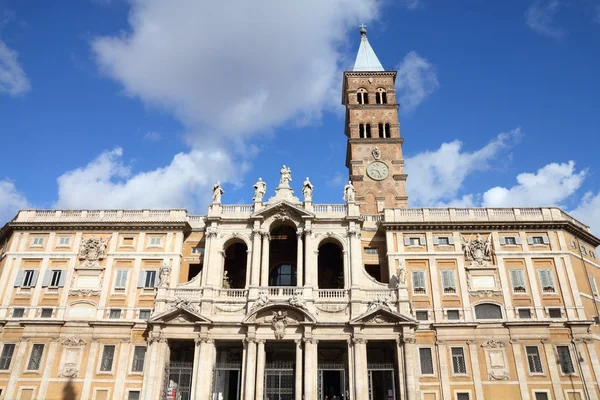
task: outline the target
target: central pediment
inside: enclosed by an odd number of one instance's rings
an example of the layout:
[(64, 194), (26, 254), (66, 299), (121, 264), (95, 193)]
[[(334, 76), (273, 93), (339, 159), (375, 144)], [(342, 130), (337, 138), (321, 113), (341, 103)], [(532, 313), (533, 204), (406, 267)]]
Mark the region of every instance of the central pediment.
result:
[(414, 318), (395, 312), (384, 306), (380, 306), (368, 311), (354, 319), (350, 321), (350, 325), (361, 325), (384, 324), (415, 325), (419, 324)]
[(270, 205), (254, 213), (251, 217), (261, 217), (265, 219), (271, 218), (284, 220), (286, 219), (297, 220), (301, 220), (307, 217), (311, 218), (316, 215), (297, 205), (284, 200)]

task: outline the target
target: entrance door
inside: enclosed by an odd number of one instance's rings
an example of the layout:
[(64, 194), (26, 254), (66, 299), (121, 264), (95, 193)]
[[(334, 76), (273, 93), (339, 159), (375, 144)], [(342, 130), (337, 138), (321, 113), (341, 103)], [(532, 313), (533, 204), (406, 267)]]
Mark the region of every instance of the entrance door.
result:
[(318, 400), (341, 400), (345, 399), (345, 394), (346, 390), (345, 383), (345, 370), (342, 368), (338, 368), (332, 369), (324, 368), (318, 370)]
[(396, 400), (396, 393), (394, 375), (394, 368), (390, 369), (369, 369), (368, 374), (369, 384), (368, 388), (369, 392), (369, 400)]
[(240, 400), (241, 367), (238, 365), (229, 365), (229, 366), (217, 364), (214, 370), (213, 390), (212, 395), (212, 400)]
[(168, 364), (166, 371), (165, 394), (165, 400), (191, 400), (191, 390), (193, 366), (193, 362), (172, 362)]
[(293, 364), (283, 363), (274, 363), (265, 365), (264, 388), (264, 400), (294, 400), (295, 378)]

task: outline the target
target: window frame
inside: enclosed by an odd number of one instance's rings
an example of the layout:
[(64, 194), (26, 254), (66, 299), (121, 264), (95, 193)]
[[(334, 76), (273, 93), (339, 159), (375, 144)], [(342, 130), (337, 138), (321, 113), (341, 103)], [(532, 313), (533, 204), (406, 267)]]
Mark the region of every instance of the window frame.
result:
[[(139, 309), (138, 312), (138, 319), (141, 320), (145, 321), (151, 318), (152, 314), (152, 309)], [(142, 318), (141, 313), (147, 311), (149, 313), (148, 318)]]
[[(145, 363), (147, 352), (148, 349), (146, 345), (143, 345), (139, 344), (141, 345), (136, 345), (132, 346), (131, 354), (131, 358), (129, 366), (129, 373), (135, 375), (143, 375), (144, 371)], [(134, 366), (136, 361), (136, 354), (135, 352), (137, 348), (143, 348), (144, 352), (142, 364), (142, 368), (140, 371), (134, 370)]]
[[(31, 241), (29, 247), (32, 248), (44, 248), (45, 242), (45, 236), (32, 235), (31, 237)], [(41, 243), (35, 243), (39, 240), (41, 240)]]
[[(429, 310), (425, 309), (415, 309), (414, 312), (414, 316), (418, 323), (426, 323), (430, 320), (429, 317)], [(427, 317), (425, 320), (417, 318), (417, 314), (420, 313), (426, 313)]]
[[(40, 309), (40, 318), (44, 318), (44, 319), (48, 318), (52, 318), (54, 313), (54, 308), (50, 307), (44, 307)], [(49, 316), (45, 316), (43, 315), (45, 311), (49, 311), (48, 310), (50, 311), (50, 315)]]
[[(411, 291), (413, 296), (428, 296), (427, 279), (427, 271), (424, 269), (413, 269), (415, 270), (411, 270)], [(415, 281), (414, 276), (415, 273), (421, 273), (423, 277), (423, 287), (418, 286), (420, 287), (415, 286), (414, 281)], [(416, 291), (416, 289), (419, 289), (419, 292)]]
[[(99, 374), (111, 375), (115, 373), (115, 362), (117, 351), (117, 344), (111, 343), (103, 343), (99, 358), (98, 359), (96, 374), (101, 375)], [(111, 361), (110, 370), (102, 370), (103, 366), (104, 354), (105, 350), (108, 346), (113, 348), (112, 360)]]
[(459, 397), (457, 397), (461, 394), (467, 394), (468, 398), (468, 400), (473, 400), (472, 393), (472, 391), (467, 389), (458, 389), (454, 391), (454, 398), (455, 400), (459, 400)]
[[(492, 322), (497, 322), (502, 321), (506, 319), (505, 311), (501, 305), (495, 302), (489, 301), (483, 301), (472, 305), (473, 309), (473, 313), (474, 319), (475, 321)], [(488, 304), (493, 305), (499, 308), (501, 316), (500, 318), (478, 318), (477, 315), (477, 307), (486, 304)]]
[(3, 373), (8, 373), (10, 372), (13, 365), (13, 363), (12, 362), (15, 356), (15, 352), (17, 348), (17, 343), (9, 342), (4, 342), (1, 347), (2, 347), (0, 351), (0, 368), (2, 365), (2, 360), (6, 358), (4, 355), (5, 347), (5, 346), (10, 345), (12, 346), (12, 351), (10, 357), (9, 359), (8, 357), (8, 365), (6, 369), (0, 369)]
[[(524, 347), (525, 359), (526, 359), (528, 374), (531, 376), (544, 376), (546, 375), (541, 355), (540, 348), (538, 345), (533, 344), (531, 345), (525, 344)], [(539, 361), (539, 366), (541, 370), (541, 372), (532, 371), (530, 361), (530, 357), (528, 352), (528, 348), (535, 348), (537, 352), (537, 357)]]
[[(546, 313), (549, 319), (561, 319), (565, 318), (565, 314), (562, 307), (551, 306), (549, 307), (545, 307), (546, 311)], [(551, 310), (556, 310), (556, 309), (560, 311), (560, 317), (552, 317), (550, 314)]]
[[(133, 234), (122, 234), (120, 237), (119, 243), (119, 247), (122, 248), (135, 248), (137, 243), (137, 235)], [(132, 243), (131, 245), (127, 244), (124, 243), (126, 239), (132, 239)]]
[(593, 298), (594, 297), (600, 297), (600, 293), (598, 290), (597, 284), (596, 283), (595, 278), (592, 274), (588, 273), (588, 279), (591, 289)]
[[(449, 321), (458, 321), (462, 320), (461, 309), (446, 309), (445, 312), (446, 320)], [(455, 312), (458, 314), (458, 318), (454, 319), (449, 318), (449, 312)]]
[(370, 256), (378, 256), (379, 254), (378, 248), (376, 247), (364, 247), (364, 254)]
[(205, 251), (205, 249), (204, 247), (196, 246), (191, 248), (191, 254), (204, 255)]
[[(568, 344), (555, 344), (554, 347), (556, 361), (559, 367), (559, 371), (562, 376), (574, 376), (578, 375), (576, 367), (574, 360), (575, 360), (571, 346)], [(563, 370), (563, 365), (560, 359), (559, 347), (565, 347), (568, 351), (569, 359), (572, 370), (572, 372), (565, 373)]]
[[(433, 347), (429, 345), (417, 345), (417, 351), (419, 359), (419, 376), (428, 377), (435, 377), (437, 376), (436, 367), (435, 369), (436, 362), (435, 353)], [(429, 349), (429, 350), (431, 354), (431, 367), (432, 373), (423, 373), (423, 368), (421, 356), (421, 349)]]
[[(533, 315), (531, 307), (518, 307), (516, 308), (517, 314), (517, 316), (519, 320), (529, 320), (533, 319)], [(520, 314), (521, 311), (528, 311), (529, 313), (529, 317), (522, 317)]]
[[(128, 268), (117, 268), (115, 272), (115, 276), (113, 286), (113, 291), (119, 291), (117, 292), (126, 291), (128, 282), (129, 280), (129, 273), (130, 269)], [(123, 274), (124, 272), (125, 274), (125, 281), (123, 285), (124, 286), (118, 286), (119, 280), (119, 276)]]
[[(525, 277), (525, 269), (523, 268), (509, 268), (508, 270), (509, 280), (510, 278), (511, 290), (513, 295), (528, 295), (528, 291), (527, 284)], [(523, 286), (522, 287), (523, 291), (516, 291), (517, 288), (521, 288), (519, 287), (521, 286), (515, 285), (515, 282), (513, 278), (513, 271), (518, 272), (520, 272), (522, 282)]]
[[(24, 307), (13, 307), (11, 313), (10, 318), (21, 319), (21, 318), (25, 318), (27, 313), (25, 312), (28, 310)], [(17, 310), (21, 310), (23, 311), (23, 315), (19, 316), (15, 316), (15, 311)]]
[[(32, 343), (32, 344), (29, 350), (29, 355), (27, 358), (27, 362), (24, 371), (27, 372), (38, 372), (41, 370), (44, 356), (45, 348), (45, 343)], [(36, 346), (41, 346), (41, 352), (39, 356), (38, 365), (36, 369), (30, 368), (30, 366), (32, 362), (34, 353), (34, 348), (35, 350)]]
[[(556, 278), (555, 280), (553, 268), (537, 268), (536, 271), (539, 287), (541, 290), (541, 296), (554, 296), (558, 295), (556, 283)], [(551, 287), (549, 286), (544, 286), (543, 283), (542, 273), (550, 273), (548, 275), (552, 282), (552, 291), (546, 291), (544, 287)]]
[[(458, 289), (457, 276), (456, 269), (452, 268), (447, 268), (445, 269), (440, 269), (440, 277), (442, 289), (442, 296), (459, 296)], [(444, 277), (444, 273), (451, 273), (451, 279), (453, 282), (453, 286), (449, 285), (447, 287)]]
[[(36, 286), (37, 282), (37, 277), (36, 275), (39, 275), (39, 269), (22, 269), (23, 273), (21, 281), (19, 287), (22, 288), (27, 288), (25, 289), (33, 288)], [(29, 281), (27, 285), (26, 282), (28, 279), (29, 277)], [(28, 274), (31, 273), (30, 275)], [(36, 273), (37, 270), (37, 274)]]
[(135, 392), (139, 393), (138, 394), (138, 400), (141, 399), (141, 388), (139, 389), (129, 389), (128, 387), (127, 392), (127, 400), (130, 400), (130, 393)]
[[(56, 247), (59, 248), (70, 248), (71, 246), (72, 237), (70, 236), (65, 235), (61, 235), (57, 237), (57, 242)], [(64, 238), (65, 240), (66, 238), (66, 243), (62, 243)]]
[[(469, 372), (468, 367), (466, 351), (465, 350), (465, 346), (459, 345), (449, 345), (448, 348), (449, 355), (449, 359), (451, 366), (452, 376), (469, 376)], [(464, 366), (464, 372), (456, 372), (454, 362), (454, 358), (453, 349), (460, 349), (462, 353), (462, 358)]]
[[(120, 308), (110, 308), (109, 311), (108, 315), (108, 319), (113, 320), (118, 320), (122, 319), (123, 314), (123, 310)], [(113, 314), (114, 312), (116, 317), (113, 317)], [(117, 315), (118, 313), (118, 317)]]
[(531, 390), (532, 394), (532, 400), (537, 400), (536, 394), (538, 393), (542, 393), (546, 394), (547, 398), (547, 400), (552, 400), (551, 393), (550, 395), (550, 390), (546, 389), (537, 389), (537, 388)]
[[(161, 235), (148, 235), (148, 243), (147, 247), (150, 248), (162, 248), (163, 246), (163, 236)], [(152, 243), (154, 240), (158, 240), (158, 244)]]

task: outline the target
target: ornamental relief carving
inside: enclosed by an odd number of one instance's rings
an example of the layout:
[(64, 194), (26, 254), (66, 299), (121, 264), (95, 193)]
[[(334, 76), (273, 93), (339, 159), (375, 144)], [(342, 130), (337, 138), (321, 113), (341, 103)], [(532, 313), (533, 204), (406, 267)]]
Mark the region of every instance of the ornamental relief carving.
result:
[(78, 258), (83, 261), (80, 265), (80, 267), (87, 268), (97, 268), (101, 267), (99, 261), (103, 260), (106, 256), (106, 248), (110, 238), (102, 239), (98, 239), (94, 237), (90, 237), (82, 242), (79, 249)]
[(467, 242), (461, 235), (462, 246), (463, 254), (464, 252), (465, 261), (471, 261), (470, 265), (476, 267), (489, 267), (492, 260), (493, 251), (492, 246), (491, 234), (485, 239), (478, 233), (477, 237), (473, 239), (472, 235)]
[(469, 290), (469, 292), (470, 296), (475, 297), (501, 297), (502, 295), (502, 291), (500, 290)]
[(86, 341), (81, 338), (77, 336), (72, 336), (66, 339), (65, 339), (61, 342), (63, 346), (84, 346), (87, 344)]
[(500, 340), (491, 339), (486, 341), (480, 345), (485, 348), (502, 348), (506, 347), (506, 343), (505, 342)]
[(90, 289), (76, 289), (74, 290), (70, 290), (69, 293), (70, 296), (93, 297), (99, 297), (101, 293), (101, 291), (100, 290)]

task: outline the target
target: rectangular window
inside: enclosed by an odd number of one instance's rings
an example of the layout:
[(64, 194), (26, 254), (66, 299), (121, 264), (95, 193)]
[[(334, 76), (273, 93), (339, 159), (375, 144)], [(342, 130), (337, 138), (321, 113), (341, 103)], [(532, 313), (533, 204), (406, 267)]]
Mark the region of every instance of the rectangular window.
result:
[(366, 247), (365, 249), (364, 247), (364, 253), (367, 255), (377, 255), (378, 253), (378, 249), (376, 248), (370, 248)]
[(3, 347), (2, 352), (0, 356), (0, 370), (8, 370), (10, 367), (15, 347), (15, 344), (13, 344), (5, 343)]
[(134, 372), (143, 372), (145, 357), (146, 351), (146, 347), (144, 346), (135, 346), (134, 351), (131, 371)]
[(582, 245), (579, 247), (581, 248), (581, 252), (585, 255), (589, 254), (587, 252), (587, 251), (586, 247)]
[(122, 236), (121, 246), (124, 247), (133, 247), (134, 245), (135, 237), (133, 236), (124, 236), (123, 238)]
[(591, 251), (589, 252), (591, 257), (595, 259), (596, 257), (594, 251), (589, 250)]
[(420, 239), (417, 237), (411, 237), (409, 243), (410, 246), (420, 246)]
[(441, 246), (448, 246), (450, 245), (450, 241), (449, 237), (437, 237), (437, 244)]
[(558, 363), (560, 364), (561, 370), (563, 374), (572, 374), (575, 372), (571, 357), (570, 351), (568, 346), (556, 346), (557, 353), (558, 359)]
[(549, 308), (548, 310), (548, 314), (550, 318), (557, 319), (562, 318), (562, 313), (560, 308)]
[(49, 277), (50, 277), (49, 287), (51, 287), (55, 288), (60, 287), (64, 285), (63, 283), (64, 281), (62, 278), (63, 271), (61, 270), (51, 270), (50, 273)]
[(462, 393), (457, 393), (457, 395), (456, 400), (470, 400), (469, 393), (467, 392), (460, 392)]
[(416, 270), (418, 271), (412, 271), (412, 277), (413, 293), (416, 294), (426, 294), (425, 275), (425, 271), (421, 270)]
[(120, 319), (121, 317), (121, 309), (111, 309), (109, 313), (109, 319)]
[(526, 351), (529, 369), (529, 372), (533, 374), (542, 374), (543, 370), (540, 356), (538, 346), (526, 346)]
[(538, 245), (542, 245), (546, 244), (545, 237), (541, 236), (534, 236), (529, 238), (531, 238), (531, 239), (529, 244)]
[(419, 348), (420, 363), (421, 369), (421, 375), (431, 375), (434, 373), (433, 366), (432, 352), (431, 348)]
[(53, 314), (53, 309), (51, 308), (43, 308), (41, 311), (41, 315), (40, 313), (41, 318), (51, 318)]
[(457, 290), (456, 286), (455, 271), (453, 270), (442, 270), (441, 272), (443, 289), (443, 293), (446, 294), (456, 294)]
[(35, 286), (37, 278), (37, 275), (38, 271), (36, 270), (24, 270), (23, 278), (22, 282), (21, 287), (31, 287)]
[(149, 238), (149, 247), (162, 247), (162, 237), (158, 236), (154, 236)]
[(204, 253), (204, 248), (200, 247), (193, 247), (191, 252), (193, 253), (191, 254), (196, 254), (203, 255)]
[(139, 400), (140, 398), (140, 391), (129, 391), (128, 396), (128, 400)]
[(155, 285), (156, 275), (156, 271), (152, 270), (148, 270), (150, 271), (145, 271), (144, 287), (147, 288), (153, 288)]
[(69, 236), (60, 236), (58, 240), (58, 247), (70, 247), (71, 239), (71, 237)]
[(44, 344), (33, 344), (31, 353), (27, 367), (27, 370), (39, 370), (43, 353), (44, 348)]
[(146, 320), (150, 318), (152, 311), (153, 310), (147, 309), (143, 309), (139, 311), (139, 319), (144, 320)]
[(594, 277), (590, 274), (588, 274), (588, 278), (589, 282), (592, 292), (593, 296), (598, 297), (599, 294), (598, 291)]
[(31, 247), (43, 247), (44, 243), (44, 237), (34, 237), (32, 238)]
[(114, 356), (115, 350), (115, 346), (113, 345), (105, 345), (103, 349), (102, 357), (101, 361), (100, 370), (102, 372), (108, 372), (112, 371)]
[(540, 285), (542, 288), (543, 293), (547, 293), (551, 294), (556, 292), (555, 287), (553, 274), (551, 269), (539, 269), (538, 274)]
[(12, 313), (12, 317), (15, 318), (23, 318), (25, 310), (24, 308), (14, 308)]
[(505, 244), (508, 245), (515, 245), (517, 244), (516, 237), (505, 237)]
[(518, 312), (518, 317), (521, 319), (530, 319), (531, 317), (531, 310), (529, 309), (519, 309)]
[(464, 349), (461, 347), (452, 347), (451, 350), (453, 370), (454, 374), (467, 374), (464, 353)]
[(415, 314), (416, 319), (419, 321), (427, 321), (428, 319), (428, 311), (416, 311)]
[(546, 392), (534, 392), (535, 396), (535, 400), (549, 400), (548, 393)]
[(526, 290), (524, 276), (524, 271), (521, 269), (513, 269), (511, 270), (510, 271), (510, 275), (513, 291), (513, 293), (518, 294), (526, 293)]
[(459, 310), (448, 310), (447, 313), (447, 319), (450, 320), (459, 320), (460, 318), (460, 314)]
[(128, 270), (117, 270), (117, 273), (115, 281), (115, 289), (125, 289), (126, 287), (127, 280), (128, 276)]

